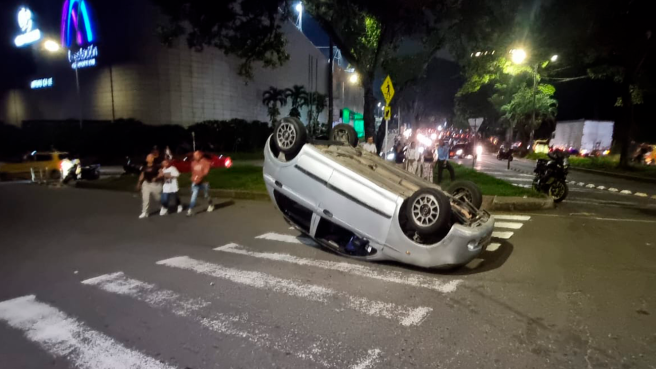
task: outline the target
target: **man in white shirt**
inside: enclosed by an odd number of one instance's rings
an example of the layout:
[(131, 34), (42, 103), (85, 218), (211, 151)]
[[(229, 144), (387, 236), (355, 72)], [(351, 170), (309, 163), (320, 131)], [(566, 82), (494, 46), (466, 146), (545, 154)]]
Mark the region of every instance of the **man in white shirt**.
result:
[(167, 214), (171, 198), (174, 199), (176, 204), (178, 213), (182, 212), (183, 210), (178, 194), (179, 189), (177, 180), (180, 174), (176, 167), (171, 164), (170, 160), (166, 159), (162, 161), (162, 168), (160, 175), (164, 180), (161, 198), (161, 206), (160, 215), (162, 216)]
[(376, 146), (374, 143), (372, 135), (371, 137), (368, 137), (367, 142), (363, 145), (363, 149), (375, 155), (377, 154), (377, 151)]
[(416, 144), (413, 140), (410, 144), (410, 148), (408, 149), (406, 155), (407, 169), (411, 174), (419, 175), (419, 162), (421, 158), (421, 154), (417, 148), (416, 150)]

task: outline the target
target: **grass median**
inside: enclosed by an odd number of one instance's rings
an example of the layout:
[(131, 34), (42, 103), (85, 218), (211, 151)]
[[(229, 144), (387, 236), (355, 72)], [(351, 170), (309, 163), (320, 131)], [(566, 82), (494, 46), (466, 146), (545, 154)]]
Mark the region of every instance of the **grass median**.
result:
[[(606, 155), (608, 156), (590, 157), (584, 157), (570, 156), (569, 159), (570, 166), (574, 168), (578, 168), (596, 170), (619, 174), (631, 175), (636, 176), (656, 179), (656, 166), (652, 166), (631, 164), (628, 168), (618, 168), (619, 162), (619, 155)], [(546, 154), (538, 153), (529, 153), (526, 158), (531, 160), (544, 159), (550, 160)]]
[[(516, 197), (527, 197), (540, 198), (546, 196), (533, 190), (515, 186), (508, 182), (464, 166), (452, 163), (454, 169), (456, 181), (461, 180), (471, 181), (478, 185), (484, 195), (493, 196)], [(447, 189), (451, 183), (448, 171), (444, 169), (443, 174), (443, 180), (441, 184), (442, 188)], [(434, 180), (437, 181), (437, 169), (435, 167)]]

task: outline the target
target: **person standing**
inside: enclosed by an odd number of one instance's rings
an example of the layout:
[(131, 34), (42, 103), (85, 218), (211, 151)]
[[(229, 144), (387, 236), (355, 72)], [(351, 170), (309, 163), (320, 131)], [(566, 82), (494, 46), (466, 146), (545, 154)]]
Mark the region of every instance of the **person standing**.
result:
[(420, 151), (416, 149), (416, 142), (412, 141), (406, 155), (407, 167), (407, 171), (417, 176), (420, 169), (419, 164), (421, 157)]
[(405, 160), (405, 156), (403, 150), (403, 146), (401, 143), (397, 143), (395, 147), (395, 162), (396, 164), (399, 169), (403, 169), (404, 164)]
[(375, 155), (377, 154), (377, 150), (376, 145), (375, 145), (373, 140), (373, 136), (371, 136), (367, 138), (367, 142), (363, 145), (363, 149)]
[(192, 193), (189, 208), (186, 216), (192, 216), (193, 212), (198, 196), (199, 191), (203, 188), (204, 198), (208, 199), (208, 205), (207, 212), (212, 212), (214, 208), (211, 197), (209, 195), (209, 184), (206, 180), (206, 176), (207, 176), (211, 167), (209, 160), (206, 159), (201, 151), (195, 151), (193, 155), (193, 160), (191, 164), (191, 169)]
[(159, 175), (160, 167), (155, 162), (155, 157), (152, 153), (146, 156), (146, 165), (143, 165), (137, 186), (137, 190), (141, 190), (142, 196), (142, 211), (139, 219), (147, 218), (149, 214), (150, 200), (153, 196), (157, 202), (160, 202), (162, 187)]
[(160, 175), (164, 182), (162, 187), (163, 187), (161, 199), (161, 205), (160, 216), (166, 215), (172, 198), (175, 202), (178, 213), (182, 213), (183, 209), (178, 194), (179, 189), (178, 184), (178, 178), (180, 174), (176, 167), (172, 165), (169, 159), (164, 159), (162, 164), (163, 168)]
[(432, 183), (433, 181), (433, 174), (435, 158), (435, 154), (434, 150), (430, 147), (428, 147), (423, 154), (422, 177), (424, 179)]
[(449, 148), (443, 140), (439, 141), (437, 153), (438, 159), (437, 163), (438, 169), (438, 179), (437, 183), (440, 184), (442, 179), (442, 173), (445, 167), (449, 172), (452, 183), (455, 179), (455, 175), (454, 170), (449, 161)]

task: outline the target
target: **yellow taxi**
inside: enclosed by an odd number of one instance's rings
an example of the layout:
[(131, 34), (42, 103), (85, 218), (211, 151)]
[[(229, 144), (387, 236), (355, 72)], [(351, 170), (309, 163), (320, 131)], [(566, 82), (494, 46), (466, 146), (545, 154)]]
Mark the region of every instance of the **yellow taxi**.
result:
[(25, 155), (19, 162), (7, 163), (0, 165), (0, 179), (5, 180), (17, 178), (32, 178), (32, 173), (38, 179), (47, 179), (56, 180), (60, 179), (62, 174), (61, 169), (61, 164), (62, 160), (69, 158), (69, 154), (65, 152), (39, 152), (35, 151)]

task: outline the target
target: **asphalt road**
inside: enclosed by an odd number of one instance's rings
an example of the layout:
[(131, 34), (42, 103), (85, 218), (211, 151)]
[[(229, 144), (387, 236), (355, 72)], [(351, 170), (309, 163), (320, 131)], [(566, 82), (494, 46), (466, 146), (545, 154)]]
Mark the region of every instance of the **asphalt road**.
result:
[(138, 220), (140, 202), (132, 194), (9, 183), (1, 183), (0, 196), (0, 368), (357, 368), (656, 368), (656, 238), (656, 210), (646, 206), (612, 207), (564, 203), (555, 210), (533, 214), (498, 215), (495, 245), (465, 267), (447, 273), (418, 270), (399, 265), (362, 263), (348, 260), (315, 247), (287, 227), (270, 202), (238, 202), (192, 218), (176, 215)]

